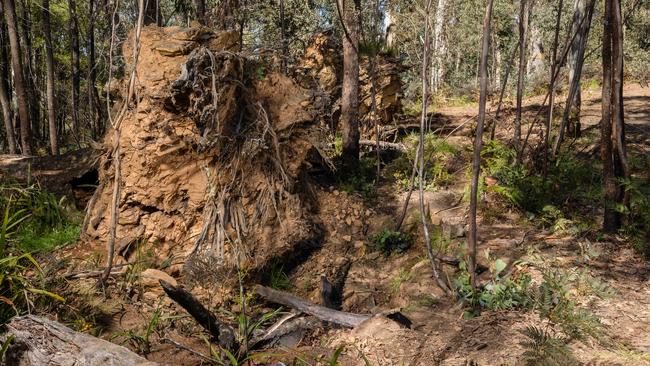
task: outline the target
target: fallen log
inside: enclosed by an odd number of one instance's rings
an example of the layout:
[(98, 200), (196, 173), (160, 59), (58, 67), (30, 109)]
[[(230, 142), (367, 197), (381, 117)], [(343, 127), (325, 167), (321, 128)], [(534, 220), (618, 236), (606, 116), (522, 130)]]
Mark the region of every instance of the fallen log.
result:
[(356, 314), (335, 310), (322, 306), (316, 305), (308, 301), (295, 296), (286, 292), (275, 290), (271, 288), (263, 286), (257, 286), (256, 293), (264, 298), (268, 301), (289, 307), (299, 311), (313, 316), (321, 320), (348, 327), (355, 327), (364, 321), (372, 317), (372, 315)]
[(118, 366), (126, 365), (149, 366), (157, 366), (157, 363), (151, 362), (122, 346), (85, 334), (77, 332), (57, 322), (44, 318), (32, 315), (16, 317), (7, 325), (7, 333), (4, 338), (14, 337), (12, 343), (7, 349), (4, 356), (4, 364), (8, 366), (75, 365), (95, 365)]
[[(380, 148), (385, 149), (389, 149), (396, 150), (401, 152), (405, 152), (407, 151), (407, 147), (403, 144), (399, 143), (395, 143), (383, 141), (379, 141), (378, 144)], [(377, 141), (369, 140), (361, 140), (360, 139), (359, 144), (363, 146), (370, 146), (374, 147), (377, 146)]]
[(5, 182), (12, 181), (23, 184), (32, 183), (37, 183), (44, 189), (58, 195), (66, 195), (70, 194), (73, 180), (81, 178), (85, 174), (93, 170), (97, 169), (100, 155), (102, 151), (94, 148), (85, 148), (56, 156), (41, 156), (0, 155), (0, 180)]
[(159, 282), (165, 293), (174, 301), (183, 308), (205, 329), (212, 335), (213, 339), (218, 341), (219, 345), (229, 350), (236, 349), (235, 344), (234, 333), (232, 329), (228, 326), (219, 322), (215, 315), (202, 305), (200, 301), (194, 297), (191, 293), (179, 286), (175, 286), (161, 279)]

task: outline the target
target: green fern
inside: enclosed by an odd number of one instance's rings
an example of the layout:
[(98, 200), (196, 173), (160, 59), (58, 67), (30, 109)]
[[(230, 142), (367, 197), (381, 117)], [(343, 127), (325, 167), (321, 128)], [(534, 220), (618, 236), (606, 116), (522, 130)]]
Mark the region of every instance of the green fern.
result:
[(597, 317), (592, 314), (589, 310), (578, 307), (576, 303), (570, 295), (569, 291), (571, 282), (577, 281), (578, 276), (573, 274), (568, 273), (555, 269), (543, 271), (543, 282), (539, 287), (536, 307), (540, 314), (540, 318), (546, 318), (554, 324), (558, 324), (566, 336), (572, 339), (585, 339), (588, 335), (597, 339), (602, 338), (602, 325)]
[(523, 354), (525, 365), (530, 366), (567, 366), (578, 365), (578, 362), (568, 345), (568, 339), (563, 337), (559, 337), (544, 329), (533, 326), (529, 326), (519, 331), (529, 339), (519, 343), (527, 349)]

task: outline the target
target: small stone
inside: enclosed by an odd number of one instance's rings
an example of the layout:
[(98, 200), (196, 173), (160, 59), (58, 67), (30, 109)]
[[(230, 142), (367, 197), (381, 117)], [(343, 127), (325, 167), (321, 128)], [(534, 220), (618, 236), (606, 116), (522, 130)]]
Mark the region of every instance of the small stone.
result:
[(334, 190), (332, 193), (336, 196), (337, 196), (341, 193), (337, 190)]
[(380, 254), (379, 252), (373, 252), (369, 254), (368, 254), (367, 258), (371, 260), (375, 260), (379, 258)]
[(352, 238), (351, 235), (345, 235), (341, 237), (343, 238), (342, 239), (347, 242), (351, 242)]
[(358, 249), (363, 247), (364, 246), (364, 242), (359, 240), (354, 242), (354, 247)]
[(345, 221), (348, 226), (352, 225), (352, 220), (349, 216), (347, 217), (346, 217)]
[(157, 299), (162, 295), (159, 293), (157, 293), (149, 291), (143, 294), (143, 299), (146, 303), (151, 304), (156, 303)]
[(166, 273), (162, 271), (153, 268), (149, 268), (145, 270), (140, 274), (141, 283), (145, 287), (151, 287), (160, 288), (159, 280), (163, 280), (169, 283), (174, 286), (178, 285), (177, 281), (172, 277)]

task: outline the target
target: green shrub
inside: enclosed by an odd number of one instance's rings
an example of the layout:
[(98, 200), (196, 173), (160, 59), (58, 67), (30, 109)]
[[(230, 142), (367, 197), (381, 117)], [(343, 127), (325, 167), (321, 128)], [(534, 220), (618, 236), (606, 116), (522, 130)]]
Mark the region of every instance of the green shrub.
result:
[[(440, 186), (446, 186), (450, 184), (454, 181), (454, 175), (449, 170), (448, 162), (459, 153), (458, 149), (446, 141), (438, 137), (432, 133), (427, 133), (424, 137), (425, 175), (425, 186), (428, 191)], [(418, 146), (419, 135), (415, 134), (411, 134), (404, 139), (404, 142), (408, 148), (406, 152), (390, 163), (387, 168), (389, 176), (394, 178), (400, 189), (408, 189)]]
[(531, 278), (529, 274), (525, 273), (520, 273), (514, 276), (501, 277), (500, 275), (505, 267), (505, 262), (499, 259), (494, 262), (493, 271), (494, 277), (475, 292), (470, 285), (470, 275), (466, 268), (466, 263), (461, 263), (461, 273), (455, 280), (455, 287), (458, 299), (475, 310), (485, 309), (496, 310), (531, 309), (534, 302), (531, 287)]
[(497, 141), (488, 141), (482, 151), (483, 167), (484, 173), (497, 179), (499, 184), (481, 188), (498, 193), (512, 205), (532, 214), (541, 214), (546, 206), (565, 207), (582, 203), (590, 204), (594, 201), (600, 199), (601, 193), (599, 172), (587, 163), (576, 158), (567, 153), (561, 153), (553, 164), (549, 165), (547, 178), (545, 180), (542, 174), (522, 164), (514, 164), (516, 154), (515, 150)]
[(541, 318), (547, 319), (553, 324), (557, 324), (568, 338), (573, 339), (584, 339), (588, 336), (599, 338), (602, 336), (602, 327), (599, 319), (586, 309), (578, 307), (576, 302), (571, 295), (569, 291), (573, 288), (573, 284), (579, 277), (557, 269), (547, 269), (543, 271), (543, 280), (539, 287), (536, 302), (536, 308), (539, 312)]
[(370, 238), (372, 243), (372, 248), (376, 251), (382, 252), (385, 256), (389, 256), (392, 252), (399, 253), (403, 253), (409, 249), (413, 245), (414, 239), (412, 235), (405, 233), (398, 232), (388, 229), (383, 229), (383, 230)]

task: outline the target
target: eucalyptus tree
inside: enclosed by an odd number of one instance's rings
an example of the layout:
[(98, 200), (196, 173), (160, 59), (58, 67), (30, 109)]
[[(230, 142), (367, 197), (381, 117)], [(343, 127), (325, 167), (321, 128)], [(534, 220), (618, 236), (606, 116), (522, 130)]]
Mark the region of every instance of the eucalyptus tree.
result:
[(6, 43), (7, 35), (4, 22), (3, 12), (3, 8), (0, 3), (0, 106), (5, 129), (5, 135), (7, 142), (7, 146), (9, 154), (15, 154), (17, 151), (16, 141), (14, 132), (13, 119), (11, 108), (9, 85), (7, 81), (10, 74), (9, 69), (9, 64), (5, 45)]
[(2, 0), (3, 12), (8, 29), (8, 35), (10, 43), (11, 53), (11, 57), (13, 72), (14, 86), (17, 97), (18, 113), (20, 124), (20, 130), (21, 152), (25, 155), (32, 155), (31, 139), (30, 117), (28, 107), (28, 99), (23, 70), (23, 61), (19, 39), (16, 17), (15, 5), (14, 0)]
[(47, 77), (46, 87), (47, 91), (48, 124), (49, 128), (49, 137), (51, 153), (54, 155), (59, 155), (57, 131), (56, 114), (55, 81), (55, 66), (51, 30), (50, 11), (49, 0), (43, 0), (42, 5), (42, 11), (43, 33), (45, 41)]
[(359, 137), (360, 139), (358, 110), (359, 104), (359, 40), (360, 22), (359, 15), (361, 8), (360, 0), (344, 1), (346, 0), (337, 0), (337, 7), (339, 11), (343, 26), (343, 77), (342, 84), (340, 125), (342, 134), (343, 146), (342, 156), (343, 162), (347, 169), (352, 170), (358, 165), (359, 157)]

